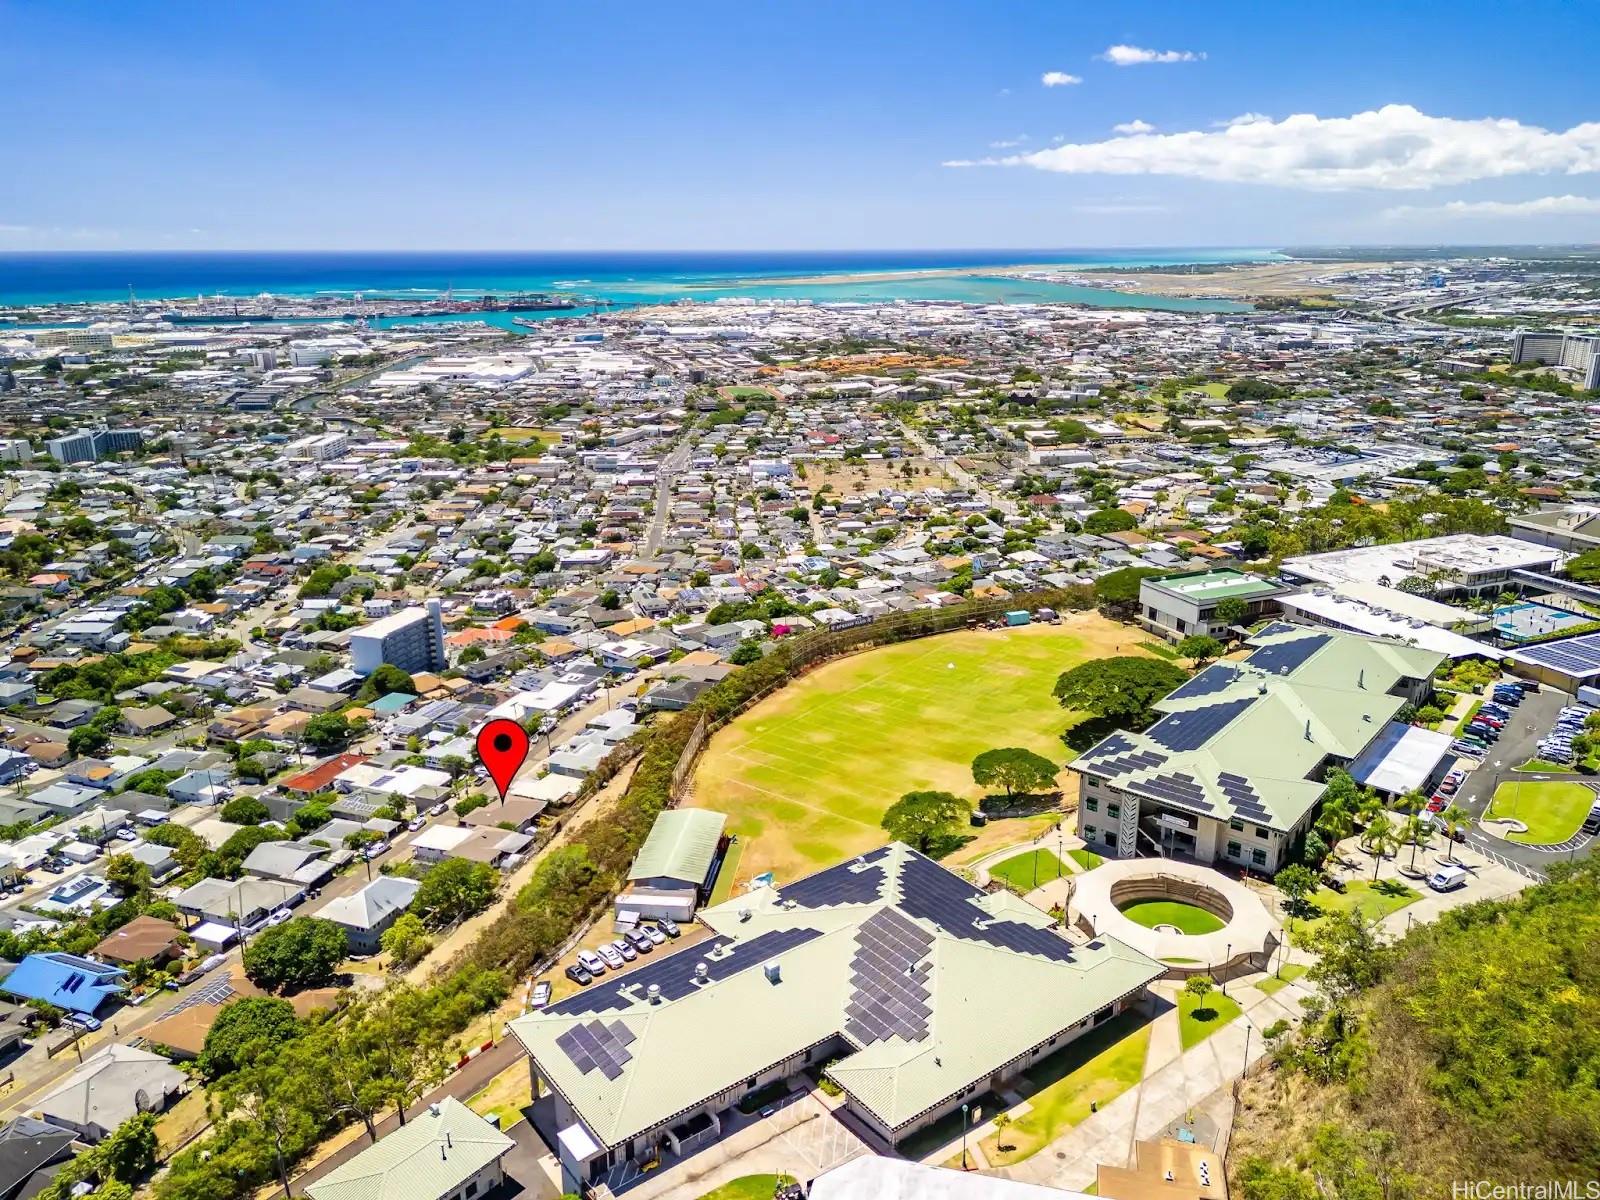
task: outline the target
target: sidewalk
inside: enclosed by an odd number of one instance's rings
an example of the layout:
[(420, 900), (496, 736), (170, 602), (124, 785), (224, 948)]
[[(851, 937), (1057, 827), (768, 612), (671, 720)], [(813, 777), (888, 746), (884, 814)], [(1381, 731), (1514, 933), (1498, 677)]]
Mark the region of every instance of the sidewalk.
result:
[[(1004, 1178), (1080, 1192), (1094, 1183), (1099, 1164), (1119, 1166), (1132, 1164), (1135, 1142), (1156, 1137), (1167, 1127), (1197, 1113), (1210, 1119), (1220, 1131), (1230, 1127), (1233, 1107), (1232, 1085), (1249, 1063), (1254, 1064), (1268, 1052), (1262, 1030), (1282, 1019), (1297, 1024), (1302, 1012), (1298, 1001), (1311, 993), (1300, 981), (1291, 982), (1269, 997), (1244, 980), (1229, 983), (1228, 992), (1243, 1008), (1243, 1016), (1186, 1051), (1182, 1051), (1178, 1009), (1174, 1006), (1154, 1020), (1143, 1080), (1023, 1163), (990, 1172)], [(1177, 984), (1156, 984), (1152, 989), (1171, 1001), (1178, 992)]]

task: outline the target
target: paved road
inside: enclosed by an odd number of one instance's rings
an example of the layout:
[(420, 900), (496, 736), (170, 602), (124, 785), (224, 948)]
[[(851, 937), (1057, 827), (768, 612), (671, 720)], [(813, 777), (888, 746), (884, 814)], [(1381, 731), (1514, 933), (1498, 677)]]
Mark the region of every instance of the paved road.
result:
[(659, 469), (654, 512), (642, 546), (641, 557), (648, 560), (654, 557), (665, 535), (670, 512), (672, 481), (688, 465), (692, 452), (692, 446), (686, 436), (672, 447), (663, 459)]

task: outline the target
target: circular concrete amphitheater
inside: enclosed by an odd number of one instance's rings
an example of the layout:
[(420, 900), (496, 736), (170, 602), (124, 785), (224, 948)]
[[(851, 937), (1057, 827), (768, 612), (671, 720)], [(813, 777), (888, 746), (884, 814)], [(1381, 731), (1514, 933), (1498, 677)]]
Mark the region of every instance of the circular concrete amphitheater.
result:
[[(1196, 974), (1207, 974), (1218, 980), (1267, 969), (1282, 939), (1281, 927), (1264, 901), (1245, 886), (1206, 866), (1166, 859), (1111, 860), (1075, 878), (1072, 921), (1084, 934), (1107, 934), (1168, 965), (1167, 979), (1183, 979)], [(1221, 926), (1208, 932), (1185, 932), (1175, 924), (1164, 923), (1151, 927), (1124, 915), (1125, 908), (1150, 902), (1165, 903), (1201, 910)]]

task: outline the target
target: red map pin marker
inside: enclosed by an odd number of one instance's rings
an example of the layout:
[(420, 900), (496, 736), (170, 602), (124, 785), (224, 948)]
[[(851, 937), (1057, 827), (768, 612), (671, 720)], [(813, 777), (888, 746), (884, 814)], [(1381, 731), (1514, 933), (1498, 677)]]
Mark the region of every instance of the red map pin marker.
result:
[(530, 746), (528, 734), (520, 725), (510, 719), (500, 718), (488, 722), (479, 732), (476, 743), (477, 755), (496, 786), (503, 803), (508, 788), (527, 757)]

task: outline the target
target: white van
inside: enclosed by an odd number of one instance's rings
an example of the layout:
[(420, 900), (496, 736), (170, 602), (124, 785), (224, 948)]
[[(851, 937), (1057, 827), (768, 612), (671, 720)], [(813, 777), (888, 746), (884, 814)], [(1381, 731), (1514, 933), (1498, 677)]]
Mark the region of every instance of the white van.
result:
[(1426, 880), (1428, 887), (1439, 892), (1447, 892), (1466, 885), (1467, 873), (1462, 866), (1444, 864), (1437, 867), (1433, 873)]

